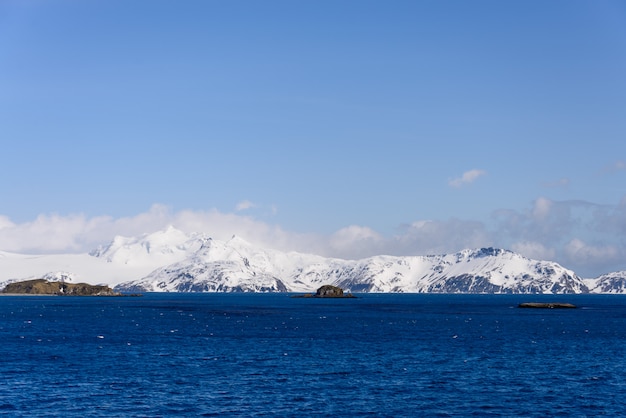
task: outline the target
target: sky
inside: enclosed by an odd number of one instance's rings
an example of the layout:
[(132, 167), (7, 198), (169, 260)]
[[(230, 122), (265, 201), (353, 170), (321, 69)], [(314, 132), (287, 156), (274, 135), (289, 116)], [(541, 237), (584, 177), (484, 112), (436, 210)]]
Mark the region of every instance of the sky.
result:
[(29, 253), (88, 251), (118, 235), (133, 236), (173, 226), (187, 231), (205, 232), (222, 239), (236, 234), (258, 245), (344, 258), (359, 258), (377, 254), (408, 255), (436, 254), (489, 246), (511, 249), (528, 257), (555, 261), (585, 277), (626, 269), (626, 2), (605, 0), (503, 1), (368, 1), (161, 1), (0, 0), (0, 251)]

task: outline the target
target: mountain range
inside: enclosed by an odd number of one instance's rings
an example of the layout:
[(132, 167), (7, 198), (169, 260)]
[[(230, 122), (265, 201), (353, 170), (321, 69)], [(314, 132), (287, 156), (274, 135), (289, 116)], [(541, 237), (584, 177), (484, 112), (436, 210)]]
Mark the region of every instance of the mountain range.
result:
[(626, 293), (626, 271), (611, 273), (591, 279), (585, 279), (554, 262), (529, 259), (519, 254), (499, 248), (468, 249), (449, 254), (420, 256), (392, 256), (382, 255), (356, 260), (347, 260), (300, 253), (260, 248), (235, 235), (228, 241), (215, 240), (205, 234), (195, 233), (187, 234), (173, 227), (138, 237), (116, 237), (107, 245), (85, 254), (25, 255), (0, 251), (0, 289), (10, 282), (38, 278), (107, 285), (123, 292), (310, 292), (325, 284), (333, 284), (349, 292), (446, 293), (522, 293), (526, 294), (593, 293)]

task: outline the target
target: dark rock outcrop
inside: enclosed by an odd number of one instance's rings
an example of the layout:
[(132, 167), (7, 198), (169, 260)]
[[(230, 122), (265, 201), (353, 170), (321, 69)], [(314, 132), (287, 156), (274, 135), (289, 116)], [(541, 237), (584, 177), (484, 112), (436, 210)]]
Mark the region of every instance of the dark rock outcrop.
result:
[(344, 293), (342, 289), (336, 286), (328, 285), (324, 285), (318, 289), (315, 296), (318, 297), (344, 297)]
[(551, 309), (569, 309), (576, 308), (576, 306), (572, 304), (568, 303), (535, 303), (529, 302), (531, 303), (522, 303), (517, 306), (520, 308), (530, 308)]
[(336, 286), (330, 285), (324, 285), (317, 290), (315, 294), (311, 294), (297, 295), (292, 297), (301, 298), (355, 298), (355, 296), (350, 293), (345, 294), (342, 288)]
[(51, 282), (44, 279), (37, 279), (11, 283), (2, 290), (2, 293), (7, 294), (51, 295), (68, 296), (117, 296), (121, 295), (109, 287), (102, 285), (92, 285), (84, 283), (77, 283)]

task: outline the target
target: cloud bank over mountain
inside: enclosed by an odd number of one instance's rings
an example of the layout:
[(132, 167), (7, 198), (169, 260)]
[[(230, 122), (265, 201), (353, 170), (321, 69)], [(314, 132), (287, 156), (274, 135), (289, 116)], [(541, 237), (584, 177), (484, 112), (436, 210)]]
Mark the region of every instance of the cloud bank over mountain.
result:
[(236, 234), (260, 246), (286, 251), (296, 251), (347, 259), (355, 259), (377, 255), (419, 255), (451, 253), (462, 249), (490, 246), (510, 249), (530, 258), (553, 260), (586, 276), (595, 276), (608, 272), (626, 269), (626, 243), (624, 238), (626, 231), (626, 198), (616, 205), (602, 205), (581, 201), (556, 201), (540, 197), (524, 211), (498, 210), (493, 212), (491, 218), (484, 221), (459, 219), (435, 220), (420, 220), (398, 226), (394, 234), (386, 235), (364, 225), (349, 225), (329, 234), (322, 234), (311, 231), (291, 231), (258, 219), (238, 213), (224, 213), (217, 210), (186, 210), (174, 211), (163, 205), (155, 204), (147, 211), (133, 216), (117, 218), (106, 216), (89, 217), (79, 214), (62, 216), (55, 214), (41, 215), (31, 221), (15, 223), (5, 216), (0, 216), (0, 251), (40, 254), (47, 253), (75, 253), (89, 251), (119, 235), (135, 236), (160, 230), (170, 224), (187, 233), (204, 232), (217, 239), (226, 240)]

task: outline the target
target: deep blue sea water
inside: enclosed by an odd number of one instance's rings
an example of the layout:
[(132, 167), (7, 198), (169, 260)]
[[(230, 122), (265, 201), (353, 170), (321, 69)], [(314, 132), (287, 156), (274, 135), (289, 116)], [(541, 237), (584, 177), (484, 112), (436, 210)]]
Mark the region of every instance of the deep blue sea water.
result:
[[(0, 416), (80, 417), (237, 416), (537, 416), (626, 416), (626, 296), (586, 295), (567, 296), (429, 295), (366, 294), (357, 299), (294, 299), (285, 294), (149, 294), (138, 298), (38, 297), (0, 297)], [(574, 310), (538, 310), (517, 308), (517, 303), (531, 301), (569, 301), (581, 307)]]

